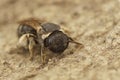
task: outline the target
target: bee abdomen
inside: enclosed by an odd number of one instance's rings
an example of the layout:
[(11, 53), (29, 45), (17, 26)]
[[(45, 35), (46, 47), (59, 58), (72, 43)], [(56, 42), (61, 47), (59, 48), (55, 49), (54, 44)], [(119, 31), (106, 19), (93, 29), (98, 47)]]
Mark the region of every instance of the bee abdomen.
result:
[(68, 36), (61, 31), (57, 31), (59, 30), (53, 32), (46, 38), (45, 38), (44, 42), (44, 46), (48, 48), (50, 48), (48, 49), (55, 53), (60, 53), (64, 52), (64, 50), (68, 47), (69, 41), (69, 40)]

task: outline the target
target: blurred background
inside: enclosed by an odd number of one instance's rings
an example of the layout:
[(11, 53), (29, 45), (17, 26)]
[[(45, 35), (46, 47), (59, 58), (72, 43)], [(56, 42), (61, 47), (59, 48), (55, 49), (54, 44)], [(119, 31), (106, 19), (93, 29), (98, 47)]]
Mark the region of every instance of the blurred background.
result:
[[(67, 80), (119, 80), (120, 78), (120, 25), (120, 0), (0, 0), (0, 80), (57, 80), (62, 80), (60, 79)], [(53, 65), (48, 64), (45, 68), (41, 69), (37, 69), (40, 64), (39, 60), (37, 57), (35, 61), (31, 62), (25, 59), (26, 58), (17, 54), (12, 54), (12, 55), (7, 53), (11, 48), (15, 47), (18, 40), (16, 36), (16, 30), (18, 26), (17, 21), (25, 19), (32, 17), (43, 19), (50, 22), (56, 23), (60, 25), (69, 31), (69, 33), (65, 33), (72, 37), (77, 41), (83, 44), (85, 47), (82, 49), (79, 48), (71, 45), (69, 47), (64, 53), (68, 53), (68, 54), (72, 52), (73, 54), (67, 56), (67, 55), (59, 61)]]
[[(114, 13), (115, 14), (117, 14), (119, 7), (119, 0), (114, 1), (112, 0), (79, 0), (73, 0), (75, 1), (69, 0), (45, 0), (47, 1), (41, 0), (36, 0), (32, 1), (26, 0), (3, 0), (5, 1), (1, 1), (0, 6), (1, 13), (0, 18), (0, 24), (2, 25), (15, 22), (18, 20), (19, 20), (30, 17), (44, 18), (50, 21), (53, 21), (59, 23), (65, 23), (72, 24), (74, 23), (68, 21), (75, 19), (74, 20), (74, 22), (79, 22), (79, 26), (80, 24), (81, 23), (87, 23), (89, 18), (98, 17), (104, 14), (109, 15), (112, 17), (115, 17)], [(84, 16), (88, 16), (88, 20), (87, 17), (84, 20), (86, 21), (82, 21), (82, 18), (84, 18)], [(80, 21), (77, 20), (79, 19)]]

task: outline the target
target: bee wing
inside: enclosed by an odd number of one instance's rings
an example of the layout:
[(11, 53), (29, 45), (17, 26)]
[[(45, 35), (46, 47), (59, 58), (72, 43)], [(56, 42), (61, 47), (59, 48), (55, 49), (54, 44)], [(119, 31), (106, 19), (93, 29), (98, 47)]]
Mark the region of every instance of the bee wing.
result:
[(41, 24), (41, 25), (43, 29), (46, 33), (55, 31), (56, 30), (60, 30), (60, 26), (56, 24), (52, 23), (45, 23)]

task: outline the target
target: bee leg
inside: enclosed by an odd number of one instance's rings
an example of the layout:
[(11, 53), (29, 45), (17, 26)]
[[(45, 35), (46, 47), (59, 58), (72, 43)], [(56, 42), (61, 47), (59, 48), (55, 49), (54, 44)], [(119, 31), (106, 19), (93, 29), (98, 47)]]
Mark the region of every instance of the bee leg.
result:
[(43, 51), (44, 51), (44, 46), (42, 36), (43, 33), (42, 33), (41, 29), (38, 29), (37, 31), (38, 35), (37, 33), (38, 37), (38, 40), (40, 41), (38, 41), (41, 47), (40, 52), (41, 57), (41, 61), (43, 65), (46, 63), (46, 56)]
[(29, 45), (29, 51), (30, 53), (29, 60), (33, 60), (34, 53), (32, 45)]
[(41, 45), (40, 55), (41, 53), (41, 62), (44, 63), (44, 59), (43, 52), (43, 47)]
[(33, 60), (33, 58), (35, 54), (33, 53), (36, 51), (34, 51), (36, 43), (35, 42), (34, 38), (33, 37), (29, 37), (28, 50), (29, 48), (30, 55), (29, 59), (32, 60)]
[(44, 51), (44, 48), (42, 44), (41, 47), (41, 61), (43, 65), (46, 63), (46, 56), (43, 51)]
[(41, 57), (41, 61), (43, 65), (46, 64), (46, 54), (44, 52), (45, 48), (44, 50), (44, 46), (42, 41), (43, 41), (42, 39), (40, 43), (41, 45), (40, 53)]

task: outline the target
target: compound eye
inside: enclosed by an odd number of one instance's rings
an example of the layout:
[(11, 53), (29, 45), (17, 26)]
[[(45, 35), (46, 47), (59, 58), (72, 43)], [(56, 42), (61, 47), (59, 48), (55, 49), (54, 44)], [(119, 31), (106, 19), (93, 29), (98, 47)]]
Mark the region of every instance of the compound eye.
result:
[(30, 26), (28, 25), (20, 24), (17, 30), (17, 34), (19, 38), (20, 37), (24, 34), (28, 34), (28, 33), (36, 35), (36, 30)]
[(45, 23), (41, 24), (41, 25), (43, 29), (46, 33), (52, 32), (56, 30), (60, 30), (60, 26), (56, 24), (52, 23)]

